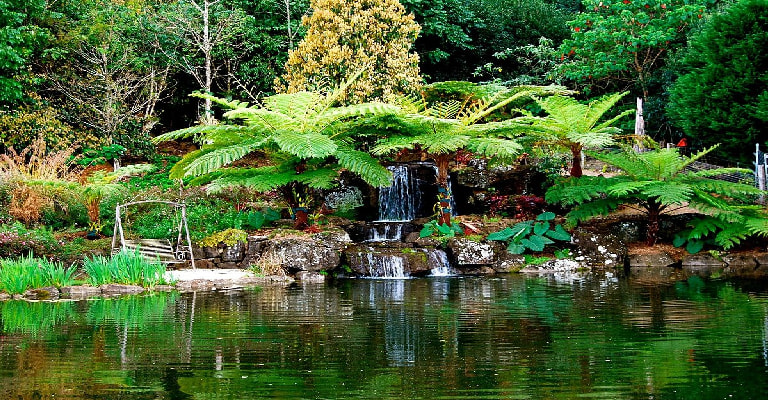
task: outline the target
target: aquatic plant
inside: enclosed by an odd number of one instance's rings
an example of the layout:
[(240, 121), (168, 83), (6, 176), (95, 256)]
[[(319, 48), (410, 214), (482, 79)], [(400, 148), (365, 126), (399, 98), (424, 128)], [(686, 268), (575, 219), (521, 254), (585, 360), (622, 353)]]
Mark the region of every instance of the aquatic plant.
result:
[(147, 287), (168, 283), (165, 277), (166, 269), (165, 265), (158, 261), (151, 261), (144, 258), (137, 248), (133, 250), (123, 250), (109, 258), (101, 256), (95, 256), (91, 258), (86, 257), (83, 262), (84, 269), (88, 276), (88, 283), (95, 286), (111, 283), (131, 284)]
[(554, 244), (555, 240), (562, 241), (570, 240), (570, 234), (560, 225), (553, 222), (556, 215), (551, 212), (545, 212), (537, 216), (536, 220), (523, 221), (497, 232), (491, 233), (487, 238), (488, 240), (499, 241), (504, 241), (508, 243), (507, 250), (513, 254), (522, 254), (528, 250), (536, 252), (542, 252), (547, 245)]
[(0, 259), (0, 289), (4, 290), (10, 294), (23, 294), (27, 289), (44, 287), (50, 284), (47, 279), (44, 271), (41, 267), (41, 264), (46, 261), (29, 256), (23, 256), (17, 259)]

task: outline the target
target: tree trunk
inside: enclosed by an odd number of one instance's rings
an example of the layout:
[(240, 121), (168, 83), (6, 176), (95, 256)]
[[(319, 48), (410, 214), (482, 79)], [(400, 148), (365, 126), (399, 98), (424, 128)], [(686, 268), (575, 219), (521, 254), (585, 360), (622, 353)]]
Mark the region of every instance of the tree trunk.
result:
[(636, 112), (635, 131), (635, 135), (639, 138), (645, 135), (645, 127), (643, 110), (644, 100), (642, 97), (636, 97)]
[(648, 202), (648, 222), (646, 240), (646, 246), (654, 246), (658, 238), (658, 234), (660, 229), (660, 222), (659, 222), (661, 211), (661, 205), (651, 198)]
[(446, 154), (443, 154), (436, 157), (435, 158), (437, 169), (438, 199), (438, 224), (445, 224), (451, 227), (452, 223), (451, 221), (452, 211), (451, 204), (452, 194), (449, 188), (448, 183), (449, 175), (448, 175), (450, 156)]
[(581, 160), (582, 147), (579, 145), (575, 145), (571, 147), (572, 157), (572, 167), (570, 171), (570, 176), (578, 178), (583, 175)]
[[(208, 0), (204, 0), (203, 23), (203, 51), (205, 59), (205, 89), (207, 93), (211, 94), (212, 84), (212, 52), (213, 48), (210, 37), (209, 8), (209, 4)], [(212, 103), (210, 99), (205, 99), (203, 122), (209, 124), (213, 122), (212, 109)]]

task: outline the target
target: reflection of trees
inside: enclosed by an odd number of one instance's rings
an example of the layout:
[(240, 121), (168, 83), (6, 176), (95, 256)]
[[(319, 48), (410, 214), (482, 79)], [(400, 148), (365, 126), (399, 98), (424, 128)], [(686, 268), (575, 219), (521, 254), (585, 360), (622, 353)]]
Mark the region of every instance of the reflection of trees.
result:
[(234, 392), (246, 397), (357, 397), (398, 398), (460, 396), (572, 398), (578, 395), (625, 397), (664, 397), (675, 390), (700, 398), (721, 396), (733, 381), (747, 394), (760, 397), (756, 391), (767, 389), (764, 378), (768, 314), (766, 301), (727, 283), (692, 280), (672, 286), (638, 287), (626, 281), (591, 275), (564, 285), (549, 278), (504, 277), (394, 280), (347, 280), (324, 285), (307, 285), (176, 295), (162, 295), (68, 303), (73, 311), (36, 334), (29, 330), (9, 331), (6, 322), (14, 318), (3, 308), (4, 335), (0, 340), (0, 398), (30, 397), (33, 390), (45, 396), (77, 398), (106, 396), (135, 388), (148, 398), (184, 398), (187, 394), (202, 398), (232, 398)]

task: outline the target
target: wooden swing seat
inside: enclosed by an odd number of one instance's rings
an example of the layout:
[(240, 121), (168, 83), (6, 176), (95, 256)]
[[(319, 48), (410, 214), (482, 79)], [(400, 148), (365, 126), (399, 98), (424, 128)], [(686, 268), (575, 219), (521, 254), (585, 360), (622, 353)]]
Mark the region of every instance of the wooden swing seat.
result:
[(183, 263), (188, 260), (182, 259), (178, 259), (176, 250), (173, 247), (169, 239), (136, 239), (134, 240), (125, 240), (122, 248), (128, 251), (138, 251), (146, 259), (150, 261), (154, 261), (158, 260), (164, 263)]

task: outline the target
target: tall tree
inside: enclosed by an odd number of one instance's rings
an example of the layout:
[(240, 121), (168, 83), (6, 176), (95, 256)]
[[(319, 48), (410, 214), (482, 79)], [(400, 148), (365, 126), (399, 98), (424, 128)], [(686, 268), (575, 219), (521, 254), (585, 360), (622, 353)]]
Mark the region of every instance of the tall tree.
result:
[[(182, 71), (192, 76), (201, 89), (212, 94), (215, 80), (227, 63), (216, 56), (223, 53), (227, 47), (237, 43), (236, 37), (242, 35), (244, 15), (240, 10), (228, 6), (221, 0), (180, 0), (158, 8), (160, 22), (156, 27), (156, 46), (163, 51), (169, 61)], [(200, 120), (209, 123), (213, 122), (212, 102), (209, 98), (205, 98)], [(234, 57), (238, 55), (231, 52), (230, 56)]]
[(358, 102), (384, 99), (393, 93), (412, 91), (421, 84), (418, 66), (418, 56), (411, 49), (420, 29), (414, 21), (413, 15), (408, 15), (398, 0), (312, 0), (312, 14), (302, 20), (307, 29), (307, 34), (297, 48), (290, 52), (283, 81), (277, 85), (290, 93), (320, 88), (325, 85), (338, 86), (359, 70), (364, 70), (363, 76), (352, 84), (348, 96), (339, 100), (346, 102)]
[(36, 22), (45, 14), (46, 0), (6, 0), (0, 2), (0, 106), (11, 106), (23, 98), (24, 87), (20, 81), (20, 75), (24, 74), (34, 49), (39, 46), (42, 40), (47, 37), (47, 31), (39, 26)]
[(584, 11), (568, 24), (573, 29), (572, 38), (563, 42), (561, 49), (563, 63), (560, 70), (565, 77), (592, 86), (611, 86), (611, 90), (630, 90), (637, 95), (637, 105), (635, 134), (640, 135), (645, 134), (645, 123), (643, 117), (643, 103), (649, 95), (649, 85), (651, 78), (663, 64), (668, 48), (683, 40), (692, 23), (703, 17), (706, 8), (716, 0), (584, 0)]
[(68, 57), (64, 58), (55, 66), (46, 70), (46, 76), (54, 89), (62, 98), (61, 104), (68, 112), (71, 122), (83, 130), (93, 132), (107, 144), (114, 143), (124, 146), (134, 155), (147, 156), (154, 150), (149, 140), (149, 133), (157, 121), (155, 109), (168, 85), (169, 67), (151, 45), (151, 37), (143, 28), (142, 19), (151, 18), (151, 8), (131, 7), (103, 0), (94, 0), (79, 21), (73, 21), (71, 29), (65, 34), (70, 40), (65, 44)]
[(768, 3), (761, 0), (741, 0), (710, 19), (701, 30), (692, 36), (681, 64), (683, 73), (672, 86), (668, 112), (685, 134), (706, 146), (722, 143), (718, 150), (723, 158), (749, 160), (749, 145), (768, 143), (768, 45)]

